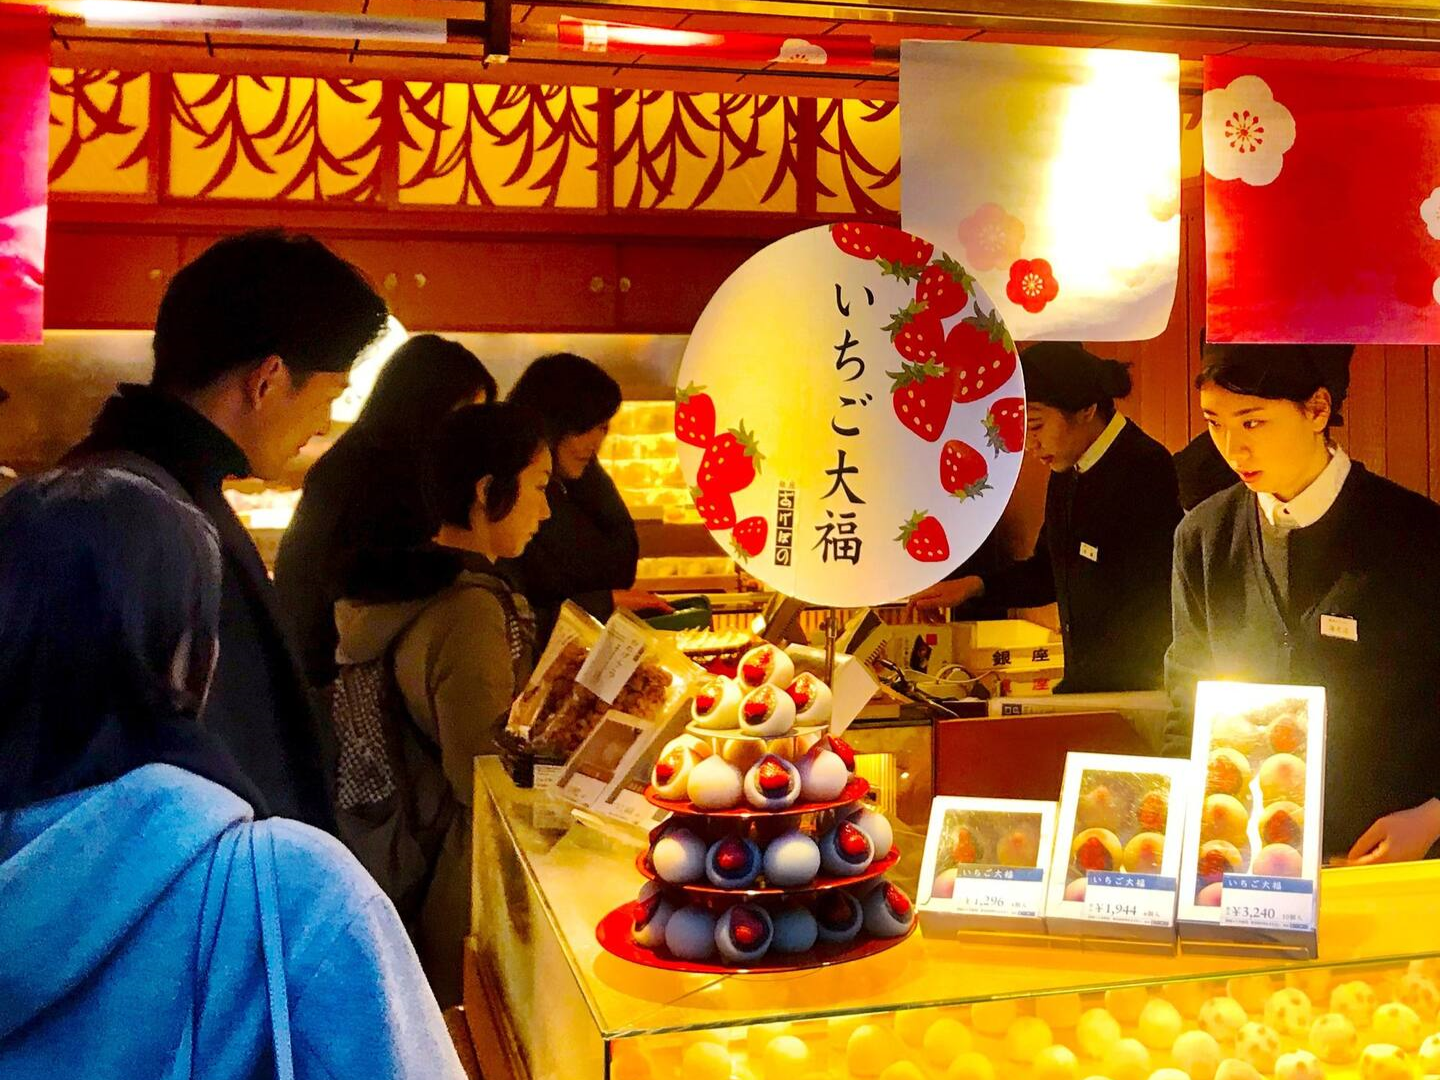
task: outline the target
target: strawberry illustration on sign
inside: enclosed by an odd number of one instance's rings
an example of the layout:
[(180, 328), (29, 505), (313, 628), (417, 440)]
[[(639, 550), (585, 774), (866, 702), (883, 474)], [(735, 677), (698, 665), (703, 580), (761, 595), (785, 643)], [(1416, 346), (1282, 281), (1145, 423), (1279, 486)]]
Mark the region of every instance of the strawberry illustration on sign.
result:
[(884, 328), (889, 334), (896, 351), (903, 359), (920, 364), (936, 360), (944, 346), (945, 334), (940, 317), (927, 310), (927, 303), (917, 300), (896, 312)]
[(730, 494), (705, 495), (698, 487), (690, 490), (695, 507), (707, 529), (717, 531), (732, 527), (736, 521), (736, 514), (733, 500)]
[(1023, 398), (1013, 397), (998, 400), (991, 406), (983, 422), (989, 444), (997, 458), (1001, 451), (1009, 453), (1019, 452), (1024, 447), (1025, 431), (1025, 403)]
[(940, 461), (940, 479), (943, 490), (959, 499), (966, 499), (980, 496), (991, 487), (988, 481), (989, 468), (982, 454), (974, 448), (960, 440), (950, 440), (943, 445)]
[(860, 259), (878, 261), (883, 275), (909, 282), (917, 279), (933, 254), (933, 244), (893, 227), (863, 222), (836, 223), (830, 227), (830, 234), (837, 247), (846, 254)]
[(710, 395), (701, 392), (706, 388), (690, 384), (678, 392), (674, 427), (677, 441), (703, 449), (708, 448), (715, 434), (716, 414), (714, 403)]
[(1044, 259), (1025, 260), (1021, 258), (1012, 264), (1006, 290), (1007, 298), (1031, 314), (1037, 314), (1059, 295), (1059, 287), (1049, 262)]
[(768, 535), (768, 521), (764, 517), (753, 516), (740, 521), (732, 531), (733, 550), (737, 558), (743, 562), (763, 551)]
[(844, 222), (830, 226), (830, 234), (839, 250), (850, 256), (868, 261), (880, 258), (881, 249), (887, 246), (885, 235), (889, 228), (885, 226), (863, 222)]
[(936, 363), (912, 364), (902, 364), (900, 372), (886, 372), (894, 381), (892, 389), (892, 404), (896, 415), (904, 426), (929, 442), (939, 441), (952, 408), (951, 375), (946, 368)]
[(975, 286), (975, 279), (955, 260), (942, 253), (940, 258), (929, 265), (921, 274), (916, 291), (916, 302), (924, 305), (931, 316), (938, 320), (945, 319), (957, 314), (967, 306)]
[(953, 394), (955, 403), (965, 403), (980, 400), (999, 390), (1012, 376), (1018, 364), (1013, 339), (994, 309), (987, 313), (977, 309), (977, 314), (964, 319), (950, 330), (941, 360), (954, 376)]
[(916, 510), (903, 526), (897, 539), (909, 556), (919, 562), (944, 562), (950, 558), (949, 541), (943, 525), (934, 517), (924, 510)]
[(757, 448), (755, 437), (741, 421), (736, 427), (715, 438), (706, 451), (697, 474), (696, 487), (706, 495), (733, 494), (747, 488), (754, 480), (764, 457)]

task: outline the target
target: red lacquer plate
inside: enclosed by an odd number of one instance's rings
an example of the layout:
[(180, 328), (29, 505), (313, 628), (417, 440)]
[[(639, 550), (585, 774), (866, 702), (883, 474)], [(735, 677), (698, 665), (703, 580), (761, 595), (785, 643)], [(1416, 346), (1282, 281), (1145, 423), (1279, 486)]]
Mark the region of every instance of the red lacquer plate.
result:
[(674, 884), (662, 880), (646, 863), (647, 852), (643, 851), (637, 855), (636, 864), (641, 874), (649, 880), (656, 881), (666, 889), (702, 897), (737, 898), (776, 897), (816, 892), (856, 885), (882, 876), (899, 861), (900, 854), (897, 848), (893, 848), (884, 858), (874, 860), (863, 874), (846, 878), (818, 877), (808, 885), (797, 887), (765, 887), (745, 889), (734, 889), (715, 887), (707, 880), (698, 883)]
[(622, 905), (604, 917), (596, 929), (596, 939), (606, 951), (629, 962), (671, 971), (712, 975), (782, 973), (829, 966), (861, 959), (883, 952), (906, 940), (915, 930), (919, 919), (914, 920), (905, 934), (894, 938), (874, 938), (863, 935), (848, 945), (818, 944), (806, 953), (788, 956), (777, 954), (773, 958), (769, 955), (756, 964), (740, 967), (710, 962), (695, 962), (675, 959), (663, 950), (647, 949), (634, 942), (632, 935), (635, 902)]
[(697, 808), (688, 800), (671, 800), (662, 798), (655, 794), (653, 786), (647, 785), (644, 795), (652, 805), (680, 816), (725, 819), (771, 819), (795, 817), (838, 809), (860, 801), (871, 790), (867, 780), (861, 777), (852, 777), (838, 799), (826, 802), (800, 802), (782, 810), (758, 810), (746, 805), (726, 810), (710, 811)]

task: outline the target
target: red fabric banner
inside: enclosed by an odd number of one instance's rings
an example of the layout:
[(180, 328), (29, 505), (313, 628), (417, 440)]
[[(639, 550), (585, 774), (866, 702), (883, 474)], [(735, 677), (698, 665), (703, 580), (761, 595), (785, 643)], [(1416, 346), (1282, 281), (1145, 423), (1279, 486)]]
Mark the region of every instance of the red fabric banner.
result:
[(1440, 70), (1342, 63), (1298, 63), (1209, 56), (1205, 62), (1204, 128), (1207, 291), (1207, 338), (1212, 341), (1440, 344)]
[(10, 8), (0, 12), (0, 343), (33, 343), (41, 340), (48, 156), (49, 86), (49, 18), (42, 10)]

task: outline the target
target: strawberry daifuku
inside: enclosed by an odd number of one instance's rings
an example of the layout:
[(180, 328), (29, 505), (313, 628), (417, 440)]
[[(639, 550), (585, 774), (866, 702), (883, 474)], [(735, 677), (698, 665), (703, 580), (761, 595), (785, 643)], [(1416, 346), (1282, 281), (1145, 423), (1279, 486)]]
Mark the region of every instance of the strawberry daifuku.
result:
[(882, 938), (897, 937), (905, 933), (913, 923), (915, 916), (914, 908), (908, 896), (897, 886), (887, 881), (883, 881), (867, 895), (864, 904), (864, 927), (873, 936)]
[(715, 924), (714, 941), (723, 961), (728, 964), (750, 963), (760, 960), (770, 948), (774, 932), (772, 920), (765, 910), (753, 904), (739, 904), (728, 909)]
[(744, 692), (734, 680), (722, 676), (710, 680), (701, 685), (692, 702), (691, 709), (692, 720), (697, 727), (707, 730), (717, 730), (732, 729), (738, 726), (739, 705)]
[(794, 681), (795, 673), (793, 661), (786, 653), (772, 645), (762, 645), (748, 651), (741, 659), (739, 666), (739, 681), (743, 691), (749, 691), (766, 684), (785, 687)]
[(653, 882), (647, 882), (636, 901), (632, 929), (633, 940), (643, 947), (653, 949), (664, 943), (666, 925), (676, 909), (664, 897), (659, 887)]
[(867, 807), (862, 807), (848, 816), (847, 820), (857, 826), (869, 835), (877, 857), (885, 857), (893, 847), (893, 827), (886, 817), (878, 811)]
[(746, 772), (744, 783), (744, 795), (747, 803), (755, 809), (775, 811), (788, 808), (800, 799), (802, 790), (801, 774), (795, 765), (772, 753), (767, 753)]
[(768, 885), (778, 888), (792, 888), (807, 885), (814, 879), (820, 868), (820, 855), (816, 843), (810, 836), (796, 829), (785, 833), (771, 841), (765, 848), (763, 863), (765, 877)]
[(677, 958), (702, 962), (712, 956), (715, 950), (715, 919), (703, 908), (696, 905), (690, 905), (675, 912), (668, 921), (665, 932), (666, 948)]
[(803, 798), (808, 802), (828, 802), (839, 798), (849, 781), (850, 775), (841, 756), (824, 747), (823, 743), (815, 746), (800, 759), (798, 766)]
[(821, 855), (821, 864), (825, 871), (835, 877), (844, 878), (858, 876), (869, 867), (875, 856), (874, 846), (868, 834), (852, 823), (845, 821), (822, 836), (818, 844)]
[(705, 842), (689, 830), (682, 827), (676, 827), (668, 830), (656, 840), (651, 852), (650, 861), (659, 877), (673, 884), (682, 884), (699, 880), (704, 874), (706, 847)]
[(811, 673), (805, 672), (797, 676), (787, 687), (786, 692), (794, 702), (796, 707), (796, 723), (803, 725), (815, 725), (828, 723), (832, 714), (833, 696), (830, 688), (820, 679)]
[(841, 887), (820, 893), (815, 905), (815, 913), (819, 938), (822, 942), (843, 944), (850, 942), (858, 935), (864, 920), (860, 902)]
[(665, 799), (677, 800), (685, 798), (690, 772), (706, 755), (699, 754), (692, 746), (682, 743), (677, 739), (667, 745), (653, 767), (651, 780), (657, 795)]
[(749, 888), (759, 877), (762, 866), (762, 857), (759, 847), (750, 839), (731, 836), (718, 840), (710, 846), (705, 858), (705, 874), (711, 884), (718, 888), (739, 889)]
[(698, 808), (705, 810), (725, 810), (738, 806), (742, 796), (742, 775), (738, 769), (718, 755), (712, 755), (692, 768), (687, 783), (687, 794), (690, 801)]
[(748, 734), (772, 739), (787, 735), (793, 728), (795, 720), (795, 703), (789, 696), (774, 686), (766, 684), (753, 689), (742, 701), (740, 711), (740, 729)]
[(806, 952), (815, 945), (818, 934), (817, 920), (810, 911), (798, 904), (781, 909), (772, 919), (774, 931), (772, 947), (777, 953), (795, 954)]

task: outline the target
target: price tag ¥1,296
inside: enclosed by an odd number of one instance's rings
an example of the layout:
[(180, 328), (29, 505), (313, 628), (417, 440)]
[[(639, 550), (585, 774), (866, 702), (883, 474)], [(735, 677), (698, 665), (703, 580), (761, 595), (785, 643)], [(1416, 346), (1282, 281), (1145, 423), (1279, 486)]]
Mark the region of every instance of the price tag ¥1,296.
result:
[(1085, 917), (1090, 920), (1122, 924), (1166, 927), (1174, 925), (1176, 908), (1176, 883), (1173, 877), (1131, 873), (1089, 871), (1087, 875), (1085, 898)]
[(1315, 928), (1315, 898), (1313, 882), (1302, 879), (1224, 874), (1221, 893), (1221, 925), (1262, 929), (1309, 931)]
[(1024, 918), (1039, 918), (1044, 900), (1044, 869), (991, 866), (958, 867), (953, 893), (948, 906), (957, 913)]

